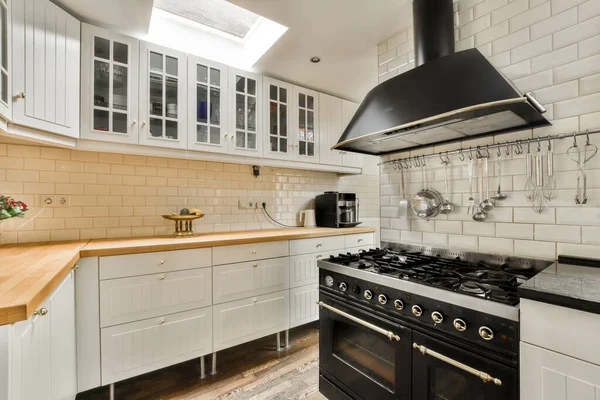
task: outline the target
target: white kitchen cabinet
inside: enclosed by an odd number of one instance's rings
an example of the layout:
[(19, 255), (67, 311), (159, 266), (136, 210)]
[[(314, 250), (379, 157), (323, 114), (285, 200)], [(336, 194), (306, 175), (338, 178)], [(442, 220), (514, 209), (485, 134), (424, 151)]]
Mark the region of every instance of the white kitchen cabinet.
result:
[(262, 76), (241, 70), (230, 68), (229, 77), (230, 94), (229, 119), (230, 123), (229, 128), (229, 153), (233, 154), (257, 157), (261, 157), (263, 153), (262, 105)]
[(302, 239), (294, 240), (290, 241), (290, 254), (294, 255), (311, 253), (331, 251), (335, 249), (341, 249), (345, 247), (345, 242), (343, 234), (338, 236), (322, 237)]
[(372, 246), (374, 242), (374, 233), (363, 233), (361, 234), (345, 235), (344, 238), (345, 248), (361, 247), (365, 247)]
[(598, 400), (600, 396), (600, 366), (593, 364), (539, 347), (521, 342), (520, 389), (521, 393), (520, 398), (530, 400)]
[(48, 0), (19, 0), (12, 2), (12, 119), (15, 124), (77, 138), (79, 137), (80, 93), (80, 22), (75, 18)]
[(188, 107), (186, 103), (188, 83), (187, 76), (187, 54), (149, 43), (140, 41), (139, 117), (140, 121), (139, 136), (139, 144), (151, 146), (184, 149), (188, 147), (187, 113)]
[(314, 284), (316, 286), (318, 283), (318, 269), (317, 264), (318, 260), (328, 258), (332, 254), (344, 253), (344, 249), (335, 249), (337, 250), (326, 251), (319, 253), (315, 253), (296, 255), (290, 257), (290, 288), (293, 288), (310, 284)]
[(319, 139), (320, 135), (319, 124), (319, 93), (315, 91), (297, 86), (293, 86), (293, 97), (292, 102), (293, 110), (292, 129), (294, 133), (294, 160), (315, 163), (319, 163)]
[[(342, 128), (335, 142), (337, 142), (344, 131), (347, 127), (358, 108), (359, 104), (346, 100), (342, 100)], [(342, 165), (344, 166), (362, 168), (363, 162), (363, 155), (358, 153), (354, 153), (345, 151), (342, 151)]]
[(294, 135), (292, 128), (292, 116), (290, 104), (292, 101), (292, 85), (288, 83), (270, 78), (264, 76), (263, 81), (264, 121), (267, 128), (268, 136), (268, 140), (265, 140), (264, 157), (278, 159), (293, 160), (295, 143), (293, 139)]
[(228, 107), (228, 78), (229, 70), (227, 66), (194, 56), (188, 54), (188, 149), (222, 153), (227, 153), (229, 148), (229, 137), (232, 132), (228, 131), (228, 111), (234, 112)]
[(256, 243), (215, 247), (212, 249), (213, 259), (213, 265), (217, 265), (273, 258), (283, 257), (289, 255), (289, 246), (288, 241), (276, 241), (272, 242)]
[(319, 319), (319, 308), (317, 304), (318, 298), (318, 285), (313, 284), (304, 286), (292, 288), (290, 290), (290, 328), (296, 327), (308, 323), (315, 321)]
[(289, 328), (289, 289), (278, 292), (234, 301), (213, 306), (214, 326), (214, 351), (219, 351), (243, 343), (285, 330)]
[(12, 57), (12, 30), (11, 9), (8, 5), (8, 0), (0, 0), (0, 116), (9, 121), (12, 117), (12, 107), (10, 98), (12, 91), (12, 65), (11, 61)]
[(342, 131), (342, 100), (328, 94), (319, 93), (319, 102), (320, 138), (319, 142), (320, 146), (320, 163), (339, 166), (343, 165), (343, 161), (342, 152), (338, 150), (331, 150), (331, 147), (337, 143)]
[(137, 144), (139, 128), (138, 120), (139, 66), (139, 40), (119, 34), (114, 32), (86, 24), (82, 24), (81, 77), (81, 137), (87, 139), (120, 143)]

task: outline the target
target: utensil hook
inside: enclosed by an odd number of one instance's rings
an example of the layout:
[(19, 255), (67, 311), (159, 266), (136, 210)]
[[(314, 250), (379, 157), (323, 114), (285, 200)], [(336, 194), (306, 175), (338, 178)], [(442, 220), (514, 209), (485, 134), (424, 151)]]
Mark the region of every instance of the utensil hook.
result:
[(586, 135), (586, 146), (590, 146), (589, 131), (589, 129), (586, 129), (585, 133)]
[(571, 146), (576, 148), (578, 147), (577, 140), (576, 132), (573, 132), (573, 146)]
[(469, 160), (473, 160), (473, 152), (472, 147), (469, 147), (469, 156), (468, 154)]
[(538, 153), (541, 152), (541, 148), (540, 139), (538, 136), (537, 141), (537, 151)]
[(486, 158), (490, 158), (489, 145), (485, 147), (486, 153)]
[(510, 156), (510, 146), (508, 140), (506, 143), (506, 156)]
[(462, 147), (459, 151), (459, 158), (462, 163), (465, 159), (465, 155), (463, 154), (463, 150)]
[(531, 141), (529, 140), (527, 140), (527, 153), (530, 154), (530, 145)]
[(396, 160), (392, 160), (392, 166), (393, 170), (398, 170), (398, 166)]
[(497, 147), (497, 157), (500, 158), (502, 154), (501, 149), (500, 147)]
[(552, 151), (552, 144), (549, 136), (548, 138), (548, 152)]

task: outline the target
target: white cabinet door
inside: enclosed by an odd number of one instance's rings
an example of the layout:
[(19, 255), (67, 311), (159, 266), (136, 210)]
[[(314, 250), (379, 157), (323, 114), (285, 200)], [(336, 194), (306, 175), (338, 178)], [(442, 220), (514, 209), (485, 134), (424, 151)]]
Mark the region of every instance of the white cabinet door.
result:
[(600, 366), (589, 363), (522, 342), (521, 341), (520, 388), (520, 399), (527, 400), (598, 400), (600, 396)]
[(12, 120), (12, 113), (10, 97), (12, 92), (12, 66), (11, 62), (12, 56), (12, 43), (11, 10), (8, 6), (8, 0), (0, 0), (0, 116), (7, 120)]
[(151, 146), (183, 149), (187, 148), (187, 85), (187, 54), (145, 42), (141, 42), (140, 46), (139, 117), (141, 124), (139, 130), (139, 144)]
[[(318, 283), (318, 273), (317, 260), (328, 257), (329, 252), (324, 253), (318, 253), (304, 254), (290, 257), (290, 288), (293, 288), (310, 284), (314, 284)], [(339, 251), (332, 251), (331, 254), (335, 254)]]
[[(351, 102), (347, 100), (342, 100), (342, 128), (336, 140), (336, 144), (342, 134), (348, 125), (357, 110), (359, 105), (355, 103)], [(342, 153), (343, 157), (343, 166), (352, 167), (362, 168), (363, 162), (363, 156), (362, 154), (343, 151)]]
[(312, 284), (306, 286), (298, 287), (290, 289), (290, 328), (302, 325), (319, 319), (319, 308), (316, 304), (318, 300), (318, 284)]
[(265, 139), (264, 156), (268, 158), (292, 160), (294, 156), (294, 146), (292, 124), (292, 114), (290, 111), (290, 105), (292, 98), (292, 85), (285, 82), (266, 77), (263, 77), (264, 121), (268, 134), (268, 140)]
[(262, 76), (237, 69), (230, 68), (229, 87), (230, 85), (230, 103), (229, 112), (230, 116), (229, 139), (229, 153), (255, 157), (261, 157), (263, 153), (262, 104)]
[(319, 93), (315, 91), (303, 88), (298, 86), (293, 86), (293, 98), (292, 102), (293, 108), (293, 118), (292, 122), (295, 141), (294, 142), (294, 159), (298, 161), (305, 161), (315, 163), (319, 161), (320, 134), (319, 125)]
[(229, 71), (227, 66), (194, 56), (188, 54), (188, 149), (222, 153), (228, 153), (229, 135), (227, 123), (229, 110), (227, 100), (228, 92), (228, 75)]
[(82, 24), (81, 79), (81, 137), (85, 139), (122, 143), (137, 144), (139, 127), (138, 120), (139, 40), (86, 24)]
[(48, 0), (21, 0), (12, 2), (13, 29), (12, 33), (13, 89), (13, 120), (16, 124), (78, 138), (79, 134), (80, 80), (80, 22), (60, 8)]
[(343, 165), (342, 154), (339, 150), (331, 150), (331, 147), (336, 144), (342, 131), (342, 104), (341, 99), (325, 94), (319, 93), (319, 103), (320, 139), (320, 163), (339, 166)]

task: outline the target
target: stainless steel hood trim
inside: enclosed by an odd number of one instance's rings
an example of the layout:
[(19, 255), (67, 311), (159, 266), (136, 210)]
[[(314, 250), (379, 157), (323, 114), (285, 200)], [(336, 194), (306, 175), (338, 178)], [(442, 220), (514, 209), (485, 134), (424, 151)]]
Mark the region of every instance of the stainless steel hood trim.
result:
[(333, 272), (364, 280), (396, 289), (439, 300), (448, 303), (515, 321), (519, 322), (519, 306), (512, 306), (494, 302), (476, 297), (436, 288), (417, 283), (407, 281), (343, 266), (323, 260), (318, 260), (318, 267)]
[[(434, 121), (438, 119), (447, 118), (460, 114), (479, 110), (489, 108), (500, 106), (516, 104), (528, 102), (528, 97), (525, 96), (480, 104), (473, 106), (466, 107), (433, 116), (401, 125), (387, 129), (371, 133), (344, 141), (338, 143), (331, 147), (332, 151), (343, 145), (359, 140), (363, 140), (368, 137), (394, 131), (396, 130), (409, 128), (418, 125)], [(399, 132), (398, 135), (405, 133), (411, 133), (415, 131)], [(470, 136), (464, 136), (467, 138)]]

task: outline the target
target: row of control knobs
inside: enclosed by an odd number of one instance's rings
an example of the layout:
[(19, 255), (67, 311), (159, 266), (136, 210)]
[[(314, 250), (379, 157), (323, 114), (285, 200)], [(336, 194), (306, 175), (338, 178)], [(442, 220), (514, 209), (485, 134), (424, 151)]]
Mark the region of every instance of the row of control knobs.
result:
[[(479, 335), (485, 340), (491, 340), (494, 338), (494, 334), (491, 328), (485, 326), (479, 327)], [(459, 318), (453, 320), (453, 325), (455, 329), (461, 332), (466, 331), (467, 325), (465, 321)], [(433, 311), (431, 314), (432, 321), (436, 324), (440, 324), (443, 322), (444, 318), (441, 312), (437, 311)], [(418, 305), (413, 305), (411, 308), (412, 314), (420, 318), (423, 314), (423, 309)], [(404, 308), (404, 304), (402, 300), (396, 299), (393, 304), (395, 309), (399, 311)], [(377, 298), (378, 302), (383, 305), (387, 304), (388, 300), (386, 295), (380, 293)], [(373, 293), (369, 290), (365, 290), (363, 295), (365, 299), (370, 300), (373, 298)], [(339, 289), (344, 292), (347, 290), (347, 284), (343, 282), (339, 284)], [(357, 290), (352, 290), (357, 294), (361, 291), (356, 287)]]

